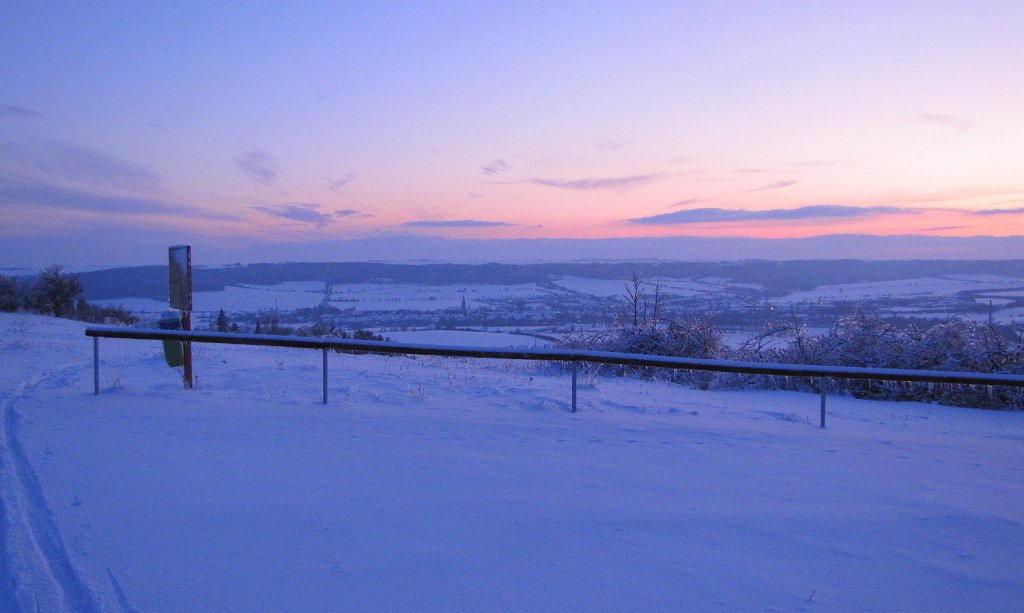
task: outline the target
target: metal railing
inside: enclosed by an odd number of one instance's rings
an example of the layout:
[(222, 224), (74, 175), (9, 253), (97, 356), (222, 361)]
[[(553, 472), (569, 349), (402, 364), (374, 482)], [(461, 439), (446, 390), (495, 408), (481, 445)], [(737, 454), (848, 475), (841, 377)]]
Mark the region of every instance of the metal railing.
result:
[[(327, 354), (329, 350), (353, 353), (366, 353), (560, 362), (572, 363), (572, 390), (571, 411), (576, 412), (578, 364), (587, 363), (743, 374), (826, 379), (844, 379), (997, 386), (1024, 388), (1024, 375), (951, 371), (939, 371), (752, 362), (581, 350), (491, 348), (403, 343), (322, 337), (302, 337), (275, 335), (102, 327), (90, 327), (84, 333), (94, 339), (94, 393), (99, 394), (99, 338), (152, 340), (315, 349), (322, 350), (322, 401), (326, 405), (328, 394), (328, 365)], [(821, 427), (825, 426), (826, 388), (821, 384)]]

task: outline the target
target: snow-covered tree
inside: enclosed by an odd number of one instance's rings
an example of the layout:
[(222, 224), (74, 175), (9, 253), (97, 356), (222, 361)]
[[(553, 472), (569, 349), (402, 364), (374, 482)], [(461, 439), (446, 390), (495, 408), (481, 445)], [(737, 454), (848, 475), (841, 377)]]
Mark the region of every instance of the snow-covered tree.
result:
[(76, 298), (83, 293), (82, 287), (77, 277), (64, 273), (62, 267), (58, 265), (52, 265), (42, 272), (34, 289), (34, 300), (41, 311), (60, 317), (66, 316), (70, 314)]

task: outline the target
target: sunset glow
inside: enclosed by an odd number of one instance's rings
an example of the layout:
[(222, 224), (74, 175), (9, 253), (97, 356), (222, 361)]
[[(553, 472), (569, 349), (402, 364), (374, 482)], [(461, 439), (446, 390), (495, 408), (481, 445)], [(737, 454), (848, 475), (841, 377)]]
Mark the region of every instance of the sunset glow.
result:
[[(698, 237), (798, 238), (834, 234), (957, 236), (1018, 236), (1024, 234), (1024, 119), (1021, 95), (1024, 3), (824, 3), (527, 3), (409, 3), (301, 8), (287, 4), (141, 7), (20, 4), (3, 9), (0, 68), (0, 240), (33, 247), (34, 254), (4, 252), (0, 266), (38, 265), (42, 261), (102, 261), (119, 235), (152, 240), (156, 256), (164, 243), (290, 244), (410, 235), (458, 239)], [(395, 253), (367, 253), (366, 258), (402, 257)]]

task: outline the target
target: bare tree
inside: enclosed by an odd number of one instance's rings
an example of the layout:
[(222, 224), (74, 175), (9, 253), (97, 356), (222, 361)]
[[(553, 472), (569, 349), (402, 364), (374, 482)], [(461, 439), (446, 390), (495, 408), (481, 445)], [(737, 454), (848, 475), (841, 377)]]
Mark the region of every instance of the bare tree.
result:
[(637, 329), (645, 315), (647, 300), (646, 302), (645, 290), (638, 274), (633, 272), (631, 283), (626, 283), (626, 293), (625, 295), (628, 307), (632, 312), (632, 327)]
[(650, 321), (652, 327), (657, 327), (659, 322), (661, 321), (664, 308), (664, 297), (662, 290), (661, 282), (657, 281), (654, 285), (654, 289), (652, 303), (652, 312)]

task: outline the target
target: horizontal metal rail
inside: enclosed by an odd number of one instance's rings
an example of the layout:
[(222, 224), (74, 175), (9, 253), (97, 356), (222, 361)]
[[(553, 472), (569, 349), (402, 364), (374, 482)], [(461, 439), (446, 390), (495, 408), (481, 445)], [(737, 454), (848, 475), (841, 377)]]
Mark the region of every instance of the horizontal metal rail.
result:
[(937, 383), (996, 386), (1024, 387), (1024, 375), (951, 371), (942, 371), (752, 362), (581, 350), (490, 348), (444, 345), (415, 344), (322, 337), (306, 337), (191, 331), (97, 327), (91, 327), (84, 332), (88, 337), (100, 338), (141, 339), (171, 341), (336, 350), (347, 352), (369, 352), (381, 354), (398, 354), (542, 361), (579, 362), (760, 375)]

